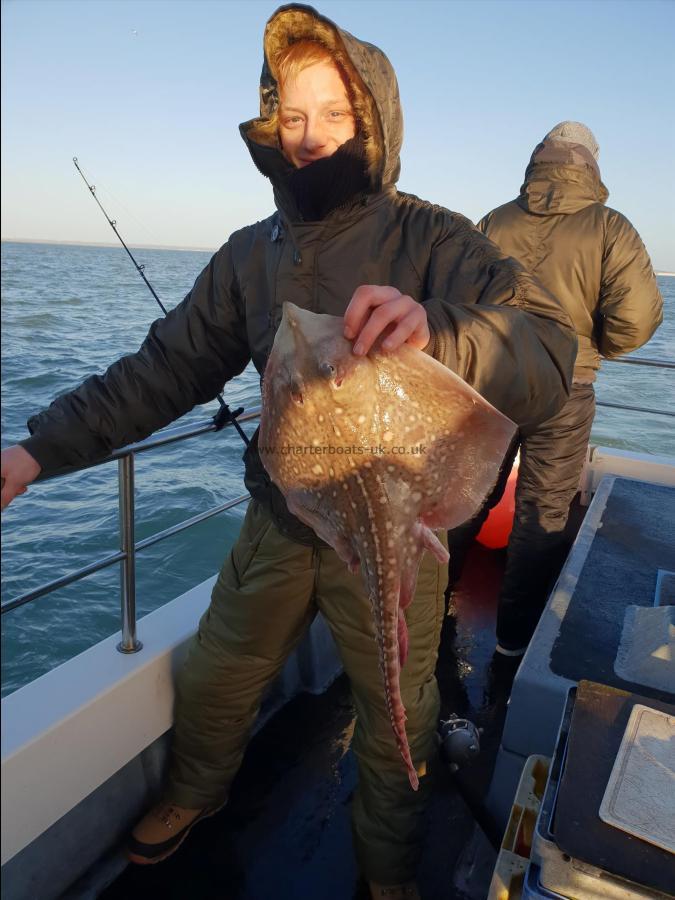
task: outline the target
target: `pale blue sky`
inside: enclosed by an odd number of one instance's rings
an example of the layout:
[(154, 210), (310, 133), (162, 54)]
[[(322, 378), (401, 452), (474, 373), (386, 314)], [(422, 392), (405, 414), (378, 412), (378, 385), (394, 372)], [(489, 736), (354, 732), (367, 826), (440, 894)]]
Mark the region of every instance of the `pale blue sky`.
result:
[[(272, 208), (270, 184), (253, 168), (236, 126), (257, 113), (263, 26), (278, 4), (261, 0), (2, 0), (2, 237), (107, 242), (115, 238), (72, 165), (75, 155), (128, 243), (217, 248), (235, 229), (270, 214)], [(358, 37), (377, 43), (390, 57), (398, 74), (406, 126), (400, 187), (476, 219), (517, 194), (531, 149), (551, 126), (565, 118), (581, 120), (593, 129), (601, 147), (600, 166), (610, 194), (609, 205), (624, 212), (639, 230), (657, 269), (675, 271), (675, 3), (670, 0), (561, 0), (455, 0), (326, 0), (314, 6)]]

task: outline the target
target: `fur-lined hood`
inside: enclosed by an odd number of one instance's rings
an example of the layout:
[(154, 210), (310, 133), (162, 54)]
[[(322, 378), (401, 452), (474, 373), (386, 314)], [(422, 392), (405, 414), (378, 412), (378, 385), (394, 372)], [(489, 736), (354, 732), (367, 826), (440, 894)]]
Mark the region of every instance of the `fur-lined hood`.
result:
[(357, 39), (307, 5), (289, 4), (278, 9), (267, 22), (264, 37), (264, 59), (260, 85), (260, 117), (241, 124), (240, 130), (256, 165), (266, 175), (271, 176), (275, 170), (280, 148), (277, 136), (264, 127), (278, 106), (279, 100), (274, 62), (280, 50), (300, 39), (313, 39), (325, 45), (348, 73), (352, 92), (352, 103), (363, 134), (372, 188), (378, 190), (386, 185), (395, 183), (399, 175), (403, 125), (397, 81), (393, 68), (384, 53), (374, 45)]

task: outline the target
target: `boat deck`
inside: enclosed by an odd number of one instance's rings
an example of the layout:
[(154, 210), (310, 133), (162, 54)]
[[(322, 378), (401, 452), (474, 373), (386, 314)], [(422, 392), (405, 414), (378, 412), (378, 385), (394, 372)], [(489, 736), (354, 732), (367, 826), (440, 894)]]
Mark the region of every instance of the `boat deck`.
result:
[[(348, 900), (368, 897), (357, 870), (351, 843), (349, 803), (356, 781), (356, 765), (349, 744), (354, 718), (347, 679), (343, 675), (321, 696), (302, 695), (291, 701), (252, 739), (225, 810), (196, 827), (177, 853), (160, 865), (146, 867), (130, 866), (101, 896), (103, 900), (132, 900), (137, 897), (190, 898), (197, 900), (300, 900)], [(425, 900), (445, 900), (469, 896), (454, 886), (457, 861), (474, 827), (474, 818), (466, 802), (481, 801), (487, 791), (504, 721), (509, 690), (516, 666), (500, 657), (493, 663), (496, 600), (503, 571), (504, 553), (473, 544), (460, 581), (451, 599), (443, 630), (437, 674), (442, 696), (442, 716), (455, 712), (483, 728), (481, 756), (461, 773), (461, 793), (450, 774), (439, 786), (430, 809), (428, 833), (418, 881)], [(492, 870), (484, 872), (484, 885), (472, 884), (470, 896), (484, 897)]]

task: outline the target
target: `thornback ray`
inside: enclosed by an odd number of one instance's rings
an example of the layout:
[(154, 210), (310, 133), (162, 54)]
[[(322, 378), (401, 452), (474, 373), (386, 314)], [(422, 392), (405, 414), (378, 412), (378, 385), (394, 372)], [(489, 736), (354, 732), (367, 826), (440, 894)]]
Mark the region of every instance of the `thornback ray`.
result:
[(406, 659), (408, 644), (405, 611), (413, 599), (420, 561), (425, 548), (444, 564), (449, 555), (433, 531), (453, 529), (476, 514), (496, 482), (503, 460), (516, 432), (516, 426), (450, 370), (425, 353), (406, 345), (389, 354), (375, 346), (365, 358), (353, 355), (351, 342), (343, 337), (343, 318), (312, 313), (287, 302), (264, 373), (259, 448), (264, 466), (287, 500), (288, 509), (336, 551), (354, 573), (360, 571), (371, 603), (386, 703), (392, 728), (413, 788), (418, 788), (418, 774), (408, 746), (399, 672)]

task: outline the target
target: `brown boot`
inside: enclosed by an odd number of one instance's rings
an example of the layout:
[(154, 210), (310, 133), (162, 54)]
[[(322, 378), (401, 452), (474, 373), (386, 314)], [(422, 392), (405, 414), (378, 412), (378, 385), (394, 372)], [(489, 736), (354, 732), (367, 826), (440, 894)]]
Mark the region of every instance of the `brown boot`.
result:
[(127, 856), (131, 862), (142, 865), (153, 864), (164, 860), (176, 850), (187, 836), (192, 827), (203, 819), (212, 815), (220, 808), (190, 809), (164, 802), (152, 808), (139, 822), (132, 831), (127, 844)]
[(415, 882), (407, 882), (402, 884), (382, 885), (371, 881), (369, 884), (370, 893), (372, 900), (422, 900)]

